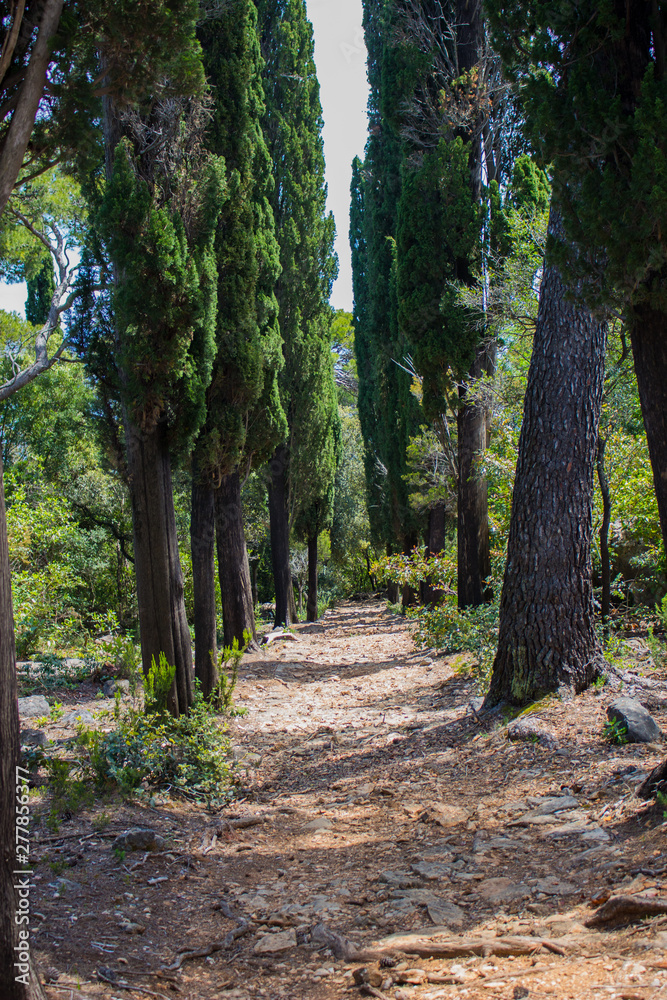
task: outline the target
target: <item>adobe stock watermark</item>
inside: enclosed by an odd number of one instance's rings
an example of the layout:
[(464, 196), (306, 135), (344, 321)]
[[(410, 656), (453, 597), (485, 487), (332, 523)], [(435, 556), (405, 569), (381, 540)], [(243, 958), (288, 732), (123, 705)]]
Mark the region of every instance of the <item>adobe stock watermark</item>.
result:
[(16, 866), (14, 872), (14, 887), (16, 895), (16, 907), (14, 919), (17, 930), (18, 943), (14, 946), (15, 954), (14, 966), (17, 971), (15, 981), (29, 986), (30, 969), (30, 878), (33, 872), (29, 867), (30, 846), (29, 837), (30, 813), (27, 779), (29, 774), (27, 769), (17, 766), (16, 771), (15, 820), (15, 850)]

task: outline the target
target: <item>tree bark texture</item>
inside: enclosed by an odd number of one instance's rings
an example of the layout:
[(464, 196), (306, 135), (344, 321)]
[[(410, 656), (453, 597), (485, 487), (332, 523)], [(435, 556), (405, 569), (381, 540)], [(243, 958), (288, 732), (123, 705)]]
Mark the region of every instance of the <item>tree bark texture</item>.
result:
[(52, 42), (58, 28), (63, 6), (63, 0), (46, 0), (43, 6), (40, 25), (21, 87), (20, 94), (0, 155), (0, 213), (4, 210), (10, 197), (22, 166), (27, 147), (30, 140), (39, 106), (47, 80), (47, 73), (51, 57)]
[(601, 566), (601, 617), (606, 630), (610, 609), (610, 590), (611, 578), (609, 540), (609, 533), (611, 518), (611, 502), (609, 482), (606, 472), (604, 463), (607, 438), (599, 437), (597, 449), (596, 464), (598, 478), (603, 504), (603, 519), (599, 531)]
[(242, 647), (244, 640), (244, 631), (250, 634), (252, 642), (256, 637), (251, 577), (243, 524), (240, 477), (238, 470), (222, 478), (220, 486), (215, 491), (215, 512), (219, 578), (221, 591), (224, 637), (224, 645), (231, 648), (235, 638)]
[[(466, 403), (467, 390), (464, 385), (460, 391), (461, 405), (457, 417), (458, 439), (458, 483), (457, 532), (458, 604), (460, 608), (480, 606), (489, 596), (484, 583), (490, 573), (490, 548), (487, 485), (486, 479), (479, 470), (479, 462), (488, 444), (488, 414), (486, 406), (479, 402)], [(475, 359), (469, 373), (471, 380), (480, 379), (485, 373), (492, 374), (495, 366), (495, 348), (482, 342), (477, 348)]]
[(289, 539), (289, 522), (287, 506), (287, 484), (286, 480), (287, 460), (287, 447), (281, 444), (276, 450), (269, 466), (268, 500), (270, 519), (270, 531), (271, 551), (276, 601), (275, 625), (288, 626), (294, 619), (294, 600), (289, 559), (290, 554)]
[(318, 541), (317, 536), (308, 539), (308, 593), (306, 613), (306, 618), (308, 622), (315, 622), (318, 618)]
[(214, 493), (212, 484), (198, 479), (196, 463), (193, 463), (193, 476), (191, 510), (191, 548), (193, 575), (195, 662), (195, 677), (198, 681), (204, 698), (208, 698), (215, 687), (218, 679), (215, 589), (215, 516)]
[[(446, 506), (444, 502), (429, 510), (427, 552), (428, 556), (438, 555), (444, 548), (445, 542), (446, 516)], [(443, 591), (433, 585), (431, 579), (424, 581), (421, 596), (423, 603), (433, 605), (439, 603), (443, 596)]]
[(667, 320), (664, 312), (651, 308), (647, 303), (635, 307), (631, 327), (631, 342), (640, 399), (653, 475), (663, 541), (667, 549)]
[(153, 658), (158, 662), (160, 652), (164, 653), (169, 664), (177, 668), (168, 707), (172, 714), (178, 715), (187, 711), (193, 700), (193, 677), (191, 639), (185, 611), (183, 577), (179, 558), (169, 450), (165, 428), (159, 423), (151, 431), (143, 432), (127, 418), (126, 429), (129, 480), (132, 503), (135, 562), (143, 670), (147, 674)]
[[(602, 661), (594, 624), (591, 553), (593, 484), (604, 373), (606, 327), (587, 311), (566, 299), (566, 289), (556, 267), (548, 265), (543, 278), (520, 437), (507, 556), (500, 609), (499, 643), (487, 703), (525, 704), (562, 686), (581, 692), (592, 682)], [(550, 230), (553, 235), (561, 234), (559, 213), (552, 205)]]
[[(15, 950), (20, 944), (19, 931), (30, 927), (17, 924), (14, 918), (19, 911), (19, 900), (15, 887), (20, 877), (15, 874), (22, 866), (18, 863), (16, 838), (17, 820), (16, 796), (17, 770), (20, 760), (18, 704), (11, 581), (2, 473), (2, 459), (0, 453), (0, 853), (0, 996), (5, 1000), (44, 1000), (44, 995), (31, 959), (26, 970), (14, 964), (21, 961), (20, 953)], [(25, 976), (28, 982), (17, 982), (16, 976)]]

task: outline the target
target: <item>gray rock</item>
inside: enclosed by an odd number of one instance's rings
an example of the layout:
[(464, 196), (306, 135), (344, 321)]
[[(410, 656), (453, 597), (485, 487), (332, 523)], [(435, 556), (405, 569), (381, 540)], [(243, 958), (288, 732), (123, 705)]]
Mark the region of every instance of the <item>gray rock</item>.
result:
[(20, 732), (20, 744), (23, 746), (44, 746), (49, 742), (46, 735), (42, 730), (25, 729)]
[(419, 888), (422, 884), (421, 879), (404, 872), (390, 871), (386, 871), (379, 874), (378, 881), (393, 888), (405, 889), (410, 888)]
[(18, 709), (20, 717), (29, 718), (48, 716), (50, 713), (50, 707), (45, 697), (40, 695), (34, 695), (18, 699)]
[(544, 815), (549, 815), (564, 810), (576, 808), (579, 804), (577, 799), (569, 795), (564, 795), (544, 799), (535, 809), (531, 811), (531, 815), (537, 816)]
[(431, 903), (427, 904), (427, 911), (432, 922), (436, 925), (441, 925), (460, 926), (463, 922), (465, 915), (464, 911), (456, 905), (446, 900), (438, 900)]
[(513, 883), (509, 878), (503, 877), (482, 880), (477, 887), (480, 897), (487, 902), (494, 904), (504, 904), (527, 898), (530, 894), (530, 890), (524, 885)]
[(144, 933), (146, 929), (145, 925), (129, 920), (123, 920), (118, 925), (121, 930), (128, 934), (136, 935), (140, 935)]
[(577, 887), (572, 883), (563, 881), (559, 881), (557, 877), (553, 876), (547, 876), (546, 878), (538, 880), (535, 887), (537, 891), (545, 894), (554, 896), (561, 895), (567, 895), (576, 891)]
[(304, 829), (310, 831), (328, 830), (333, 828), (333, 824), (331, 820), (325, 817), (321, 817), (310, 822), (305, 825)]
[(68, 725), (75, 725), (94, 722), (94, 717), (88, 710), (82, 709), (78, 709), (71, 712), (64, 716), (62, 720), (63, 724)]
[(297, 946), (297, 939), (296, 930), (292, 928), (273, 934), (268, 934), (261, 938), (255, 945), (253, 950), (255, 954), (269, 954), (281, 952)]
[(547, 728), (542, 720), (536, 717), (523, 717), (515, 720), (508, 725), (507, 730), (508, 739), (512, 741), (534, 742), (551, 749), (557, 749), (559, 744), (555, 734)]
[(55, 882), (50, 884), (50, 888), (53, 888), (58, 896), (63, 896), (67, 895), (73, 897), (81, 890), (81, 885), (74, 881), (60, 876)]
[(442, 863), (432, 862), (421, 862), (411, 865), (411, 870), (418, 875), (427, 880), (432, 881), (448, 878), (451, 871), (451, 867)]
[(640, 702), (635, 699), (621, 697), (614, 700), (607, 708), (607, 716), (610, 721), (624, 725), (627, 731), (627, 741), (635, 743), (648, 743), (660, 741), (663, 735), (656, 722)]
[(70, 671), (80, 671), (86, 669), (86, 660), (79, 658), (66, 658), (62, 660), (62, 667)]
[(110, 679), (105, 682), (102, 688), (103, 693), (110, 698), (114, 697), (117, 690), (120, 690), (122, 695), (129, 694), (130, 686), (129, 680), (125, 679), (116, 680), (114, 679)]
[(111, 846), (113, 850), (123, 850), (128, 851), (140, 850), (145, 851), (160, 850), (165, 847), (165, 840), (153, 830), (149, 828), (141, 828), (137, 827), (124, 832), (114, 839)]

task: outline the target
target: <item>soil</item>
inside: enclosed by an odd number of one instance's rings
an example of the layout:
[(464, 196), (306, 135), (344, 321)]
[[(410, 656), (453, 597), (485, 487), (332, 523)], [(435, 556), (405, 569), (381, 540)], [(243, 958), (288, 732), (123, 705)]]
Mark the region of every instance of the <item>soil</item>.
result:
[[(237, 799), (219, 813), (166, 797), (149, 806), (130, 802), (101, 803), (63, 823), (55, 836), (33, 817), (33, 948), (50, 997), (153, 997), (324, 1000), (365, 995), (407, 1000), (541, 997), (650, 999), (667, 993), (667, 915), (594, 930), (584, 925), (611, 894), (667, 901), (667, 850), (662, 812), (635, 797), (640, 779), (666, 755), (664, 745), (612, 745), (603, 739), (606, 707), (616, 692), (605, 686), (569, 700), (549, 698), (525, 719), (533, 728), (518, 741), (508, 739), (507, 717), (481, 712), (473, 679), (461, 671), (462, 658), (417, 650), (405, 618), (390, 613), (381, 600), (342, 603), (315, 625), (295, 626), (293, 638), (274, 642), (242, 660), (235, 702), (249, 711), (229, 724), (242, 785)], [(637, 692), (660, 726), (667, 727), (664, 678), (636, 641), (637, 673), (649, 676)], [(114, 836), (135, 826), (148, 827), (166, 839), (160, 850), (128, 852), (120, 861), (110, 848)], [(345, 962), (330, 930), (346, 939), (348, 947), (394, 949), (390, 959)], [(88, 683), (68, 699), (94, 714), (99, 711), (98, 687)], [(45, 726), (50, 738), (69, 734), (61, 722)], [(449, 958), (422, 957), (447, 945), (457, 954)]]

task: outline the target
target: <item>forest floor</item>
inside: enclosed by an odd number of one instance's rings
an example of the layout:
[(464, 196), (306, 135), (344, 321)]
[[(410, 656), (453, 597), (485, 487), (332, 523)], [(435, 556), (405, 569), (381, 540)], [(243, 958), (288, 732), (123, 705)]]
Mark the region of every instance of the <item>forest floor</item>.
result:
[[(341, 603), (316, 625), (296, 626), (293, 639), (273, 643), (242, 661), (235, 701), (249, 713), (230, 722), (230, 733), (242, 775), (242, 796), (218, 814), (170, 799), (151, 808), (133, 803), (102, 804), (62, 824), (56, 836), (37, 823), (32, 831), (35, 875), (30, 903), (35, 927), (34, 948), (50, 1000), (74, 997), (268, 1000), (368, 996), (415, 1000), (542, 997), (639, 1000), (667, 996), (667, 915), (617, 928), (590, 929), (584, 924), (610, 894), (640, 895), (640, 900), (667, 900), (667, 849), (662, 812), (635, 797), (637, 783), (665, 754), (664, 744), (612, 746), (602, 738), (606, 707), (615, 693), (605, 686), (568, 701), (550, 699), (539, 707), (539, 717), (552, 736), (545, 743), (511, 742), (502, 715), (476, 716), (473, 682), (460, 674), (461, 658), (427, 654), (415, 648), (406, 619), (392, 614), (380, 600)], [(149, 827), (167, 840), (159, 851), (130, 853), (119, 861), (110, 848), (111, 837), (134, 826)], [(667, 729), (667, 689), (638, 644), (638, 671), (652, 672), (651, 711), (658, 724)], [(89, 684), (69, 699), (93, 712), (100, 707)], [(352, 962), (354, 946), (400, 952), (379, 964), (373, 951)], [(60, 722), (48, 726), (49, 737), (67, 735)]]

